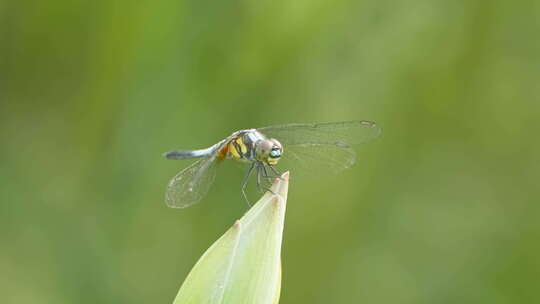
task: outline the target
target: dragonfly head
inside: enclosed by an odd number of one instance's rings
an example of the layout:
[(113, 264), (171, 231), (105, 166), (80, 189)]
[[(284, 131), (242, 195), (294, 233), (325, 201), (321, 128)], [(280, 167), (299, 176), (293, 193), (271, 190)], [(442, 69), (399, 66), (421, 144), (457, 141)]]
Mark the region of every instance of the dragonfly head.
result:
[(256, 145), (256, 151), (255, 149), (257, 159), (266, 163), (270, 165), (276, 165), (283, 153), (283, 149), (281, 143), (275, 139), (266, 139), (259, 141)]

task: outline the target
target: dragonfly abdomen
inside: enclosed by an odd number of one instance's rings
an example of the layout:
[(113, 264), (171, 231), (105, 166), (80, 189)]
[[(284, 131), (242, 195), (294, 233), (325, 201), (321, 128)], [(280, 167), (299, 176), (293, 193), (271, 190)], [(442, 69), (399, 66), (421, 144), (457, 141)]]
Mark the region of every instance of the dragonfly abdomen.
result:
[(168, 159), (182, 159), (197, 158), (209, 155), (213, 151), (210, 149), (202, 149), (198, 150), (177, 150), (168, 152), (163, 155)]

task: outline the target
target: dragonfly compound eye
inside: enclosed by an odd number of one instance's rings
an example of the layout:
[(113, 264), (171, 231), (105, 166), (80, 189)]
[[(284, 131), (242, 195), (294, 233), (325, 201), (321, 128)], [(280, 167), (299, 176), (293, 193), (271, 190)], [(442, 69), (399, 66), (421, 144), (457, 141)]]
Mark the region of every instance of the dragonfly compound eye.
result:
[(279, 148), (275, 148), (271, 150), (270, 155), (271, 158), (279, 158), (281, 156), (281, 152)]

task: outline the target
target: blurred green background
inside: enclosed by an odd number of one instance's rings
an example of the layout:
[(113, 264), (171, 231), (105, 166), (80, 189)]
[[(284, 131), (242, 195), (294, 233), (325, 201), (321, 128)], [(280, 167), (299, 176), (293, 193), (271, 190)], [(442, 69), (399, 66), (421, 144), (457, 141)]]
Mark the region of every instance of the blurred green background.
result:
[(184, 278), (205, 249), (247, 210), (238, 190), (244, 171), (225, 163), (205, 202), (184, 210), (168, 209), (163, 200), (167, 180), (191, 162), (165, 160), (161, 154), (170, 149), (207, 147), (238, 129), (293, 122), (314, 122), (365, 119), (378, 122), (384, 129), (381, 138), (358, 148), (358, 165), (340, 175), (312, 180), (295, 179), (292, 173), (284, 241), (282, 303), (538, 303), (540, 271), (539, 144), (540, 97), (540, 1), (184, 1), (180, 0), (140, 1), (6, 1), (0, 2), (0, 281), (1, 303), (171, 303)]

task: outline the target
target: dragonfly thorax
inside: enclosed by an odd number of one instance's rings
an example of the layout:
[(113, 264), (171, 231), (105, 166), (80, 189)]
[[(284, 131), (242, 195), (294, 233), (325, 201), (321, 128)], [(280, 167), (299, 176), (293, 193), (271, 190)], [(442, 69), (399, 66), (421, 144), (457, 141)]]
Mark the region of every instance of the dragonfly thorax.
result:
[(283, 152), (282, 145), (275, 139), (269, 139), (256, 130), (247, 130), (241, 132), (232, 138), (224, 148), (221, 154), (225, 154), (228, 158), (243, 162), (252, 162), (259, 161), (271, 165), (277, 164)]

